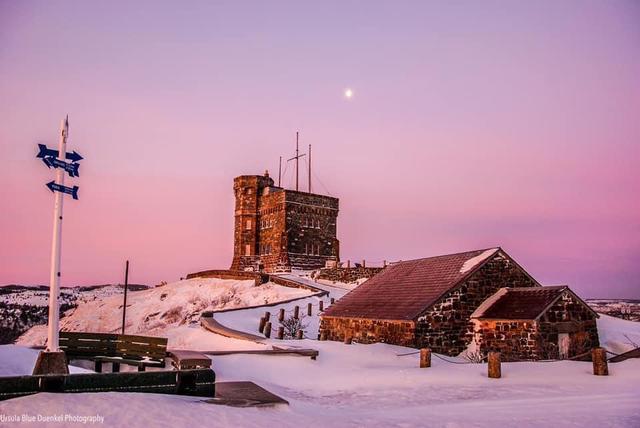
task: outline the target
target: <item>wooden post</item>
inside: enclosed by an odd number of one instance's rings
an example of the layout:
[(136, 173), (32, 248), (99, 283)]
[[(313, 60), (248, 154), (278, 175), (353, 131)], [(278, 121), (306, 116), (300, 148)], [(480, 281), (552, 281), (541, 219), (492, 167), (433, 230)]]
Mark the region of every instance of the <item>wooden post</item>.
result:
[(303, 332), (302, 330), (298, 330), (296, 334), (296, 339), (301, 340), (303, 337)]
[(319, 340), (322, 341), (326, 341), (327, 339), (327, 332), (324, 330), (320, 332), (320, 336)]
[(264, 330), (265, 325), (267, 321), (265, 321), (267, 320), (263, 317), (260, 318), (259, 327), (259, 331), (261, 334)]
[(123, 311), (122, 318), (122, 323), (121, 334), (124, 335), (125, 333), (126, 310), (127, 302), (128, 280), (129, 266), (129, 262), (130, 261), (126, 260), (125, 274), (124, 293)]
[(606, 357), (606, 349), (600, 347), (592, 349), (593, 374), (599, 376), (608, 376), (608, 365)]
[(324, 303), (323, 300), (320, 300), (319, 303), (319, 311), (322, 312), (323, 310)]
[(330, 304), (334, 304), (335, 300), (335, 298), (331, 298), (330, 300)]
[(362, 261), (362, 267), (365, 268), (366, 266), (366, 261), (364, 258)]
[(352, 337), (350, 336), (345, 336), (344, 343), (345, 344), (349, 345), (352, 344)]
[(420, 368), (427, 368), (431, 367), (431, 350), (428, 348), (422, 348), (420, 351)]
[(387, 266), (387, 260), (384, 260), (383, 263), (383, 267), (386, 268)]
[(282, 307), (279, 311), (278, 319), (281, 323), (284, 319), (285, 313), (285, 309), (283, 308)]
[(310, 316), (312, 315), (312, 303), (308, 303), (307, 308), (307, 315)]
[(272, 329), (271, 322), (266, 322), (265, 326), (264, 327), (264, 332), (263, 332), (266, 338), (270, 338), (271, 332), (271, 327)]
[(278, 330), (277, 337), (278, 339), (282, 340), (284, 335), (284, 327), (280, 326), (279, 328), (278, 326)]
[(488, 352), (488, 378), (501, 378), (501, 365), (500, 352)]
[(347, 260), (347, 269), (350, 269), (351, 265), (350, 267), (350, 260)]
[(299, 319), (299, 308), (300, 310), (299, 306), (296, 305), (294, 308), (294, 319)]
[(264, 317), (267, 320), (265, 321), (270, 321), (270, 312), (268, 311), (266, 311)]

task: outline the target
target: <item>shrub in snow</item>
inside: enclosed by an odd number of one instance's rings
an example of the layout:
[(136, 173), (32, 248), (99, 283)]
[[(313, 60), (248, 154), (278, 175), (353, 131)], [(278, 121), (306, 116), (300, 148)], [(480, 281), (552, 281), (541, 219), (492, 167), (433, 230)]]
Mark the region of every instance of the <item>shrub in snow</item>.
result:
[(284, 328), (284, 339), (295, 339), (298, 331), (302, 331), (303, 335), (310, 322), (305, 322), (306, 315), (302, 315), (298, 318), (294, 318), (292, 314), (290, 317), (283, 319), (280, 323)]

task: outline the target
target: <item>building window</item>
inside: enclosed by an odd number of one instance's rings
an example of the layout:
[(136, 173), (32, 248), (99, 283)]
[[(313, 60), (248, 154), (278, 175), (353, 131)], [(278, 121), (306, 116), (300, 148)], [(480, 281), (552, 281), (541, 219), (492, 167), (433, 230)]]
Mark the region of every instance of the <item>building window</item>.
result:
[(251, 219), (247, 219), (249, 220), (246, 220), (245, 229), (247, 230), (251, 230), (252, 226), (252, 224)]
[(251, 247), (248, 243), (245, 247), (245, 256), (250, 256), (251, 254)]

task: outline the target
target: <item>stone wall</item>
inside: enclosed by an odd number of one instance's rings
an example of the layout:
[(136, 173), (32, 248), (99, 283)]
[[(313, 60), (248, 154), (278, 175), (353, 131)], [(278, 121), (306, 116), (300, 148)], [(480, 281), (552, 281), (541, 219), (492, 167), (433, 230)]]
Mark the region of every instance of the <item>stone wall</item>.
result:
[(385, 269), (382, 267), (363, 267), (344, 267), (326, 268), (320, 269), (316, 277), (318, 279), (322, 279), (336, 282), (350, 283), (354, 283), (358, 280), (364, 278), (368, 279)]
[(501, 353), (501, 361), (507, 361), (536, 360), (544, 358), (543, 350), (538, 331), (536, 322), (532, 320), (528, 321), (518, 320), (478, 320), (476, 323), (476, 340), (478, 344), (478, 349), (481, 354), (486, 356), (489, 351), (497, 351)]
[(222, 279), (245, 280), (254, 280), (256, 287), (269, 281), (269, 276), (255, 272), (226, 270), (207, 270), (202, 272), (191, 273), (186, 276), (186, 279), (199, 278), (215, 278)]
[(355, 342), (362, 343), (372, 343), (376, 342), (389, 343), (404, 346), (413, 347), (415, 343), (415, 323), (411, 321), (379, 320), (356, 318), (326, 317), (321, 317), (320, 333), (325, 332), (327, 340), (340, 341), (344, 341), (346, 337), (351, 337)]
[(582, 354), (599, 345), (599, 340), (595, 314), (584, 304), (577, 299), (572, 293), (565, 291), (560, 299), (538, 319), (538, 327), (543, 349), (543, 358), (548, 359), (558, 358), (559, 354), (558, 343), (558, 334), (563, 333), (568, 333), (570, 343), (568, 358)]
[(458, 355), (467, 348), (473, 338), (473, 329), (470, 323), (470, 316), (480, 304), (500, 288), (505, 287), (528, 287), (540, 285), (512, 260), (500, 251), (480, 269), (467, 280), (441, 298), (416, 319), (416, 347), (429, 347), (435, 352), (450, 355)]
[(234, 181), (234, 189), (236, 200), (234, 236), (234, 255), (231, 270), (263, 270), (267, 272), (283, 272), (290, 271), (292, 267), (299, 269), (317, 269), (325, 266), (327, 260), (339, 260), (339, 242), (337, 238), (337, 219), (339, 202), (337, 198), (289, 190), (274, 186), (273, 180), (266, 176), (237, 176)]
[(339, 258), (339, 243), (337, 239), (337, 218), (339, 205), (338, 198), (301, 192), (286, 190), (286, 224), (288, 257), (293, 268), (310, 270), (324, 267), (327, 261), (332, 260), (336, 262)]

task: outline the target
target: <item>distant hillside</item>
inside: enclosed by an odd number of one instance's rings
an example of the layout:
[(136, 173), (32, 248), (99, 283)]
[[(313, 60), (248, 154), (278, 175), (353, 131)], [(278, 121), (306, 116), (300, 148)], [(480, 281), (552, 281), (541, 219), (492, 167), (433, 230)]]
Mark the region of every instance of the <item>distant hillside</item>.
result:
[[(11, 284), (0, 287), (0, 344), (12, 343), (22, 334), (34, 326), (47, 323), (48, 315), (49, 287), (42, 285), (27, 286)], [(81, 303), (116, 295), (123, 293), (123, 286), (119, 284), (98, 285), (75, 287), (62, 287), (60, 293), (60, 309), (61, 317), (67, 311), (76, 307)], [(129, 284), (128, 289), (132, 292), (148, 289), (148, 286), (139, 284)]]

